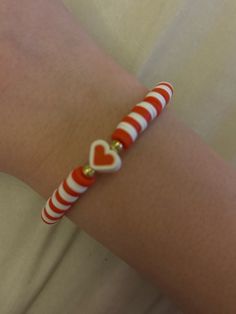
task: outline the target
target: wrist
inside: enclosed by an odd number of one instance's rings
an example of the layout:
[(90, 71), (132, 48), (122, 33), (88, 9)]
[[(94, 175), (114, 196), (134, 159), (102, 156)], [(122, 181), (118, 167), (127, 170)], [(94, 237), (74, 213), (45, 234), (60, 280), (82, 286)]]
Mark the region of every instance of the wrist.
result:
[[(71, 169), (76, 166), (87, 162), (88, 155), (90, 144), (96, 139), (101, 138), (108, 140), (119, 121), (135, 104), (140, 101), (147, 92), (147, 89), (140, 84), (135, 78), (124, 72), (116, 71), (115, 79), (110, 78), (109, 83), (105, 86), (98, 81), (94, 80), (87, 88), (91, 90), (86, 97), (82, 96), (77, 92), (73, 93), (73, 98), (77, 99), (76, 104), (65, 100), (65, 104), (58, 113), (60, 121), (56, 127), (50, 124), (52, 115), (48, 111), (48, 127), (37, 146), (40, 151), (45, 151), (41, 154), (35, 154), (33, 159), (32, 170), (27, 178), (23, 179), (43, 196), (46, 198), (55, 188), (62, 178), (66, 176)], [(110, 74), (106, 72), (107, 80)]]

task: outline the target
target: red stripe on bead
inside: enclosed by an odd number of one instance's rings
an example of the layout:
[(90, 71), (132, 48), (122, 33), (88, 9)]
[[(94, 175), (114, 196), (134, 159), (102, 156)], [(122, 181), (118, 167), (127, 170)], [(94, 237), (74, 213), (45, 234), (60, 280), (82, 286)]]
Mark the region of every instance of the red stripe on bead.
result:
[(154, 106), (156, 110), (158, 112), (158, 116), (160, 114), (162, 110), (162, 106), (161, 102), (157, 99), (151, 96), (147, 96), (149, 97), (145, 97), (144, 100), (145, 101), (149, 103)]
[(75, 181), (76, 182), (81, 185), (87, 187), (91, 186), (95, 181), (95, 177), (92, 177), (90, 178), (84, 175), (82, 169), (83, 171), (83, 167), (77, 167), (79, 168), (75, 168), (72, 172), (72, 176)]
[(148, 123), (151, 119), (152, 118), (148, 110), (144, 108), (139, 106), (135, 106), (132, 110), (132, 112), (135, 112), (143, 116), (143, 118), (145, 118)]
[(165, 85), (171, 89), (173, 95), (174, 90), (172, 85), (170, 83), (166, 82), (162, 82), (158, 83), (159, 84), (155, 87), (158, 87), (158, 85)]
[(63, 187), (66, 192), (70, 195), (76, 197), (77, 197), (81, 194), (77, 192), (76, 192), (69, 187), (66, 180), (64, 180), (63, 183)]
[(165, 99), (166, 103), (168, 103), (170, 99), (170, 97), (169, 93), (165, 90), (161, 88), (157, 87), (158, 88), (154, 88), (153, 91), (158, 93), (162, 95)]
[(58, 202), (61, 203), (61, 204), (66, 206), (74, 204), (72, 203), (74, 202), (69, 202), (63, 199), (59, 193), (58, 189), (55, 194), (55, 196)]
[(126, 122), (133, 126), (139, 134), (140, 130), (141, 132), (141, 128), (142, 129), (140, 124), (133, 118), (129, 116), (125, 116), (122, 121)]
[(47, 224), (52, 225), (50, 224), (55, 224), (57, 222), (49, 222), (44, 219), (42, 215), (42, 212), (41, 214), (41, 218), (43, 221), (44, 222)]
[(60, 217), (55, 218), (57, 217), (53, 217), (47, 213), (46, 209), (44, 207), (44, 212), (45, 216), (51, 220), (58, 221), (61, 217), (62, 219), (62, 216)]
[(52, 210), (56, 213), (59, 213), (60, 214), (65, 212), (65, 210), (60, 209), (56, 207), (53, 203), (51, 197), (49, 200), (49, 205)]
[(117, 129), (113, 132), (112, 137), (113, 138), (111, 139), (116, 140), (120, 141), (123, 145), (125, 149), (128, 149), (133, 143), (133, 141), (131, 137), (128, 133), (121, 129)]

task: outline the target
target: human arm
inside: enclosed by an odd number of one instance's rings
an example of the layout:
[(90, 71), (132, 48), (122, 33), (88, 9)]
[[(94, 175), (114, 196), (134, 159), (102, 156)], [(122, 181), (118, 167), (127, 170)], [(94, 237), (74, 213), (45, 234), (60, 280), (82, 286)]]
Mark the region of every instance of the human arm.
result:
[[(122, 170), (116, 174), (100, 177), (97, 183), (66, 216), (75, 223), (162, 288), (191, 313), (231, 313), (235, 312), (236, 278), (235, 254), (236, 217), (235, 213), (236, 201), (235, 189), (236, 177), (235, 171), (218, 156), (192, 131), (176, 118), (174, 111), (170, 106), (148, 129), (125, 155)], [(89, 146), (94, 139), (101, 138), (107, 139), (123, 116), (146, 94), (147, 89), (95, 45), (72, 18), (57, 1), (22, 1), (20, 6), (17, 1), (10, 0), (0, 3), (1, 27), (1, 93), (0, 139), (2, 151), (0, 158), (1, 170), (17, 176), (30, 185), (46, 199), (71, 168), (87, 161)]]

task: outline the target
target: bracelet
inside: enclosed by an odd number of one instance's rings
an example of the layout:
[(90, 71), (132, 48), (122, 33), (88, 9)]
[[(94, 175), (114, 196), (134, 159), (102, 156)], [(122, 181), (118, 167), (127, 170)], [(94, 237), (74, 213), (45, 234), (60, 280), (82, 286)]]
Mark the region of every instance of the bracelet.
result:
[(91, 144), (88, 164), (83, 166), (79, 166), (72, 170), (66, 178), (65, 178), (47, 201), (41, 212), (41, 217), (44, 222), (48, 224), (54, 224), (64, 216), (65, 214), (80, 197), (94, 184), (96, 179), (95, 176), (96, 172), (101, 173), (106, 173), (118, 171), (121, 167), (122, 163), (120, 154), (123, 150), (127, 150), (136, 140), (139, 134), (143, 132), (151, 121), (160, 115), (165, 106), (168, 104), (173, 94), (173, 88), (171, 84), (167, 82), (161, 82), (151, 90), (145, 97), (143, 101), (135, 105), (129, 114), (125, 116), (117, 126), (112, 135), (112, 140), (110, 144), (101, 139), (96, 140)]

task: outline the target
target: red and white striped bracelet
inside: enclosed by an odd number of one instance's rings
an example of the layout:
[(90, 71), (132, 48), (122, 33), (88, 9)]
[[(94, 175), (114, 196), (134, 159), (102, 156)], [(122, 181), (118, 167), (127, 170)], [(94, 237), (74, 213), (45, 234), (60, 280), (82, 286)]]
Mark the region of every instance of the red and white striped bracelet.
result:
[(95, 173), (105, 173), (118, 171), (121, 167), (122, 163), (120, 154), (122, 150), (127, 150), (136, 140), (139, 134), (143, 132), (151, 121), (160, 115), (165, 106), (168, 104), (173, 94), (173, 88), (171, 84), (167, 82), (161, 82), (151, 90), (145, 97), (143, 101), (135, 105), (131, 112), (122, 119), (111, 136), (112, 140), (110, 144), (100, 138), (91, 144), (88, 164), (84, 166), (79, 166), (72, 170), (66, 178), (65, 178), (47, 201), (45, 206), (42, 210), (41, 215), (42, 220), (48, 224), (54, 224), (65, 215), (65, 214), (72, 206), (87, 190), (91, 186), (95, 183)]

